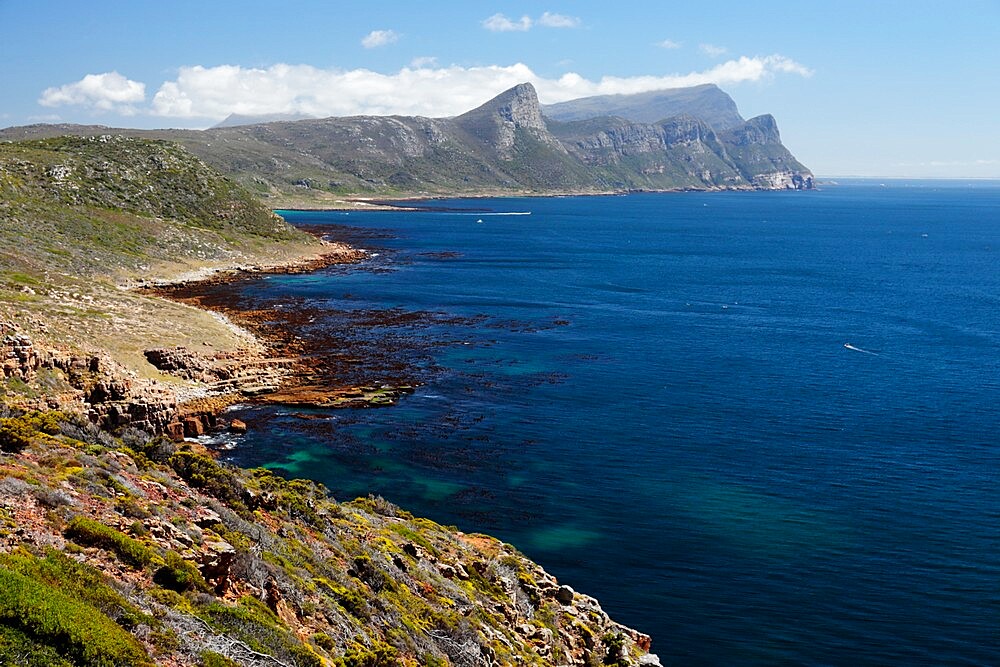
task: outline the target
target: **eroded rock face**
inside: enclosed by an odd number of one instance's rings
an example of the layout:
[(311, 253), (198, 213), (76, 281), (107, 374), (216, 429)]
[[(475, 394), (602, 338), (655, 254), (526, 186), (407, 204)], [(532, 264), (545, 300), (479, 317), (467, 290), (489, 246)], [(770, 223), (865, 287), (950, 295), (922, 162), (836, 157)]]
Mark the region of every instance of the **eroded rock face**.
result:
[(768, 190), (810, 190), (814, 188), (814, 182), (812, 174), (789, 171), (782, 171), (763, 174), (754, 177), (753, 182), (755, 188)]
[(513, 150), (520, 131), (562, 153), (566, 153), (566, 149), (549, 131), (542, 114), (535, 89), (531, 84), (519, 84), (479, 107), (457, 117), (454, 121), (472, 136), (491, 147), (504, 160), (513, 159)]

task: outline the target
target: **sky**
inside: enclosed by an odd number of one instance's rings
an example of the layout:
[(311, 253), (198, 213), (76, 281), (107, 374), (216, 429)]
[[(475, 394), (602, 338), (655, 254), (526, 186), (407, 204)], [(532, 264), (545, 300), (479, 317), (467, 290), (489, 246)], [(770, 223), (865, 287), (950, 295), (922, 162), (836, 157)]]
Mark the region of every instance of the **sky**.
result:
[(745, 118), (769, 112), (776, 117), (785, 146), (819, 176), (1000, 178), (1000, 0), (875, 0), (820, 3), (676, 2), (551, 1), (379, 2), (212, 0), (106, 1), (0, 0), (0, 127), (43, 122), (61, 122), (144, 128), (206, 128), (231, 114), (291, 113), (318, 117), (361, 114), (456, 115), (523, 81), (534, 83), (543, 104), (596, 94), (626, 93), (714, 82), (733, 97)]

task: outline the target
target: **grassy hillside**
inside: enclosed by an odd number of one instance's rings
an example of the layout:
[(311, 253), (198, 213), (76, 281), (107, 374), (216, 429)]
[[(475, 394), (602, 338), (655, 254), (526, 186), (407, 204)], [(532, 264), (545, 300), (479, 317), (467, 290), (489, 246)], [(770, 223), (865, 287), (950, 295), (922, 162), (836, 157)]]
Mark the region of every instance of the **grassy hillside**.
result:
[(211, 267), (280, 263), (321, 251), (319, 242), (289, 226), (246, 191), (179, 146), (168, 142), (106, 135), (98, 137), (66, 137), (0, 144), (0, 321), (12, 322), (37, 340), (82, 349), (102, 349), (138, 372), (151, 372), (141, 352), (148, 347), (209, 344), (218, 349), (236, 349), (247, 342), (207, 313), (120, 290), (120, 285), (165, 279)]

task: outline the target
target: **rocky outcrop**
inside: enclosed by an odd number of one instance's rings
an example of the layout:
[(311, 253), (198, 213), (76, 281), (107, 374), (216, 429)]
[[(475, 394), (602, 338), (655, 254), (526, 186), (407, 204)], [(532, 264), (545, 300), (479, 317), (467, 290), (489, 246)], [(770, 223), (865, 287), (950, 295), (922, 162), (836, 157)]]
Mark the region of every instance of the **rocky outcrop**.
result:
[(106, 356), (98, 354), (89, 355), (58, 348), (39, 348), (12, 323), (1, 323), (0, 328), (4, 334), (0, 344), (0, 353), (3, 357), (3, 375), (5, 379), (16, 378), (24, 389), (9, 399), (21, 405), (38, 409), (57, 409), (85, 414), (90, 420), (103, 427), (112, 429), (128, 425), (152, 432), (162, 432), (176, 411), (177, 401), (174, 392), (152, 381), (139, 379)]
[(454, 122), (476, 139), (486, 144), (505, 160), (511, 160), (519, 131), (532, 138), (537, 140), (558, 151), (565, 152), (565, 148), (551, 134), (542, 115), (535, 88), (529, 84), (519, 84), (479, 107), (457, 117)]
[(90, 355), (59, 348), (39, 347), (13, 323), (0, 323), (0, 354), (3, 380), (19, 382), (22, 389), (7, 399), (24, 407), (38, 409), (56, 409), (83, 414), (101, 427), (113, 430), (129, 426), (153, 433), (163, 433), (176, 440), (200, 436), (209, 430), (229, 426), (215, 416), (225, 407), (238, 399), (276, 391), (292, 371), (292, 359), (247, 358), (239, 353), (199, 354), (183, 348), (147, 350), (146, 357), (155, 367), (200, 384), (197, 400), (182, 401), (176, 388), (158, 381), (140, 378), (105, 355)]
[(814, 177), (808, 172), (804, 173), (789, 171), (782, 171), (780, 172), (770, 172), (755, 176), (753, 180), (753, 184), (755, 188), (763, 190), (810, 190), (814, 188)]

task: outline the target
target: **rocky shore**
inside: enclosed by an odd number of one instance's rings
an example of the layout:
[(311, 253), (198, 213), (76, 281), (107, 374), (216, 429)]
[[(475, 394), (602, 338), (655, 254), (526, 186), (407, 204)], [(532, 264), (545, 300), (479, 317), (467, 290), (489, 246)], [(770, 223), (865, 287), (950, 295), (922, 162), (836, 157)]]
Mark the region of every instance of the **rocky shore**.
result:
[[(66, 346), (39, 345), (13, 321), (0, 321), (0, 357), (3, 381), (35, 389), (17, 397), (16, 403), (27, 409), (53, 409), (85, 414), (91, 422), (110, 430), (132, 427), (154, 434), (166, 434), (177, 441), (230, 426), (217, 417), (224, 408), (235, 402), (280, 391), (303, 365), (300, 358), (276, 355), (275, 341), (260, 341), (241, 327), (238, 332), (248, 343), (237, 351), (194, 350), (183, 347), (144, 349), (145, 360), (158, 370), (186, 382), (180, 385), (143, 377), (100, 351), (88, 354)], [(365, 253), (342, 244), (327, 243), (322, 253), (311, 254), (282, 265), (221, 265), (154, 281), (135, 280), (129, 287), (151, 295), (168, 297), (177, 292), (263, 274), (284, 274), (310, 272), (333, 264), (358, 262)], [(227, 314), (251, 325), (256, 318), (231, 309)], [(240, 327), (226, 319), (230, 326)]]

